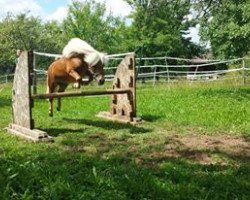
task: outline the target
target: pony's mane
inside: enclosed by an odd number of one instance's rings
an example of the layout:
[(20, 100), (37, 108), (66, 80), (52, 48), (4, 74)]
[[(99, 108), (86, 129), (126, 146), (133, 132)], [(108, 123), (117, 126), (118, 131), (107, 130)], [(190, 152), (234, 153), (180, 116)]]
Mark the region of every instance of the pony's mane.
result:
[(103, 64), (107, 62), (107, 58), (105, 54), (97, 51), (90, 45), (86, 42), (78, 38), (72, 38), (64, 48), (63, 51), (63, 57), (70, 58), (74, 56), (76, 54), (84, 54), (84, 61), (90, 65), (93, 66), (98, 63), (99, 59)]

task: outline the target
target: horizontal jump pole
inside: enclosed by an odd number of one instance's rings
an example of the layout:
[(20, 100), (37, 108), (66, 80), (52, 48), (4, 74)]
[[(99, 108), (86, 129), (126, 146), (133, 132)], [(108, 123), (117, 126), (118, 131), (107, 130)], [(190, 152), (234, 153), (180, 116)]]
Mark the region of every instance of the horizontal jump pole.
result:
[(114, 89), (116, 90), (111, 90), (93, 91), (89, 91), (73, 92), (53, 93), (43, 94), (39, 94), (31, 95), (31, 99), (46, 99), (50, 98), (67, 97), (72, 97), (89, 96), (96, 96), (103, 95), (120, 94), (127, 94), (131, 93), (131, 90), (127, 89)]

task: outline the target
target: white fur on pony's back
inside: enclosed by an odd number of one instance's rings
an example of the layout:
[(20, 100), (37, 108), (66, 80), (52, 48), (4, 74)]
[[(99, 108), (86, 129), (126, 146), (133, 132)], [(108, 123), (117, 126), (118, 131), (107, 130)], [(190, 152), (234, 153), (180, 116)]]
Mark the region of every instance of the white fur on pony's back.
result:
[(105, 54), (101, 53), (96, 50), (90, 45), (86, 42), (78, 38), (72, 38), (64, 48), (63, 51), (63, 56), (67, 58), (71, 58), (74, 54), (84, 54), (85, 56), (84, 58), (85, 62), (92, 66), (96, 64), (100, 59), (102, 63), (105, 63), (107, 60)]
[(63, 51), (63, 56), (68, 57), (66, 58), (70, 58), (74, 53), (79, 53), (86, 54), (96, 51), (93, 47), (86, 42), (78, 38), (73, 38), (73, 40), (72, 38), (64, 48)]

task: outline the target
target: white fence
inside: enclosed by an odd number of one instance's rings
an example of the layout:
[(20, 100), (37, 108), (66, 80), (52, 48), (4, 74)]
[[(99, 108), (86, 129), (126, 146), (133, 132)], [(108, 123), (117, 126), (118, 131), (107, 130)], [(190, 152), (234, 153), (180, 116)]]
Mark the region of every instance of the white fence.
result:
[[(198, 80), (207, 81), (211, 81), (222, 80), (233, 78), (240, 78), (245, 84), (250, 68), (246, 66), (244, 58), (240, 58), (228, 60), (195, 60), (200, 62), (198, 64), (185, 64), (187, 63), (194, 63), (195, 59), (190, 59), (171, 57), (149, 57), (147, 58), (136, 58), (137, 62), (137, 79), (150, 80), (155, 84), (157, 80), (162, 79), (166, 80), (169, 83), (178, 80), (188, 80), (193, 82)], [(123, 53), (117, 54), (107, 55), (110, 64), (105, 68), (107, 80), (112, 80), (118, 64), (121, 59), (126, 55), (131, 53)], [(46, 68), (42, 67), (37, 64), (37, 58), (42, 57), (47, 57), (55, 59), (62, 56), (59, 54), (54, 54), (38, 52), (34, 52), (34, 69), (37, 75), (45, 77), (46, 72)], [(3, 83), (12, 81), (14, 74), (10, 74), (6, 75), (0, 76), (0, 83)], [(201, 69), (208, 68), (213, 68), (213, 66), (223, 65), (227, 65), (226, 69), (206, 70)], [(174, 61), (175, 62), (181, 62), (186, 63), (184, 64), (168, 64)], [(145, 65), (140, 65), (141, 62), (150, 63)], [(152, 64), (152, 62), (158, 62), (162, 64)], [(233, 74), (233, 76), (228, 76), (228, 74)]]

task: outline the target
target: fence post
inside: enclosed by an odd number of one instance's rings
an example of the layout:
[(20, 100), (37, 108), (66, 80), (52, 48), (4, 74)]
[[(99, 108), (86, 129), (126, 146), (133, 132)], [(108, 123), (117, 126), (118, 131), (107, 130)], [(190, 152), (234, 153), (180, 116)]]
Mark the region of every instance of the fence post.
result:
[(242, 62), (242, 68), (243, 72), (242, 70), (243, 81), (243, 85), (247, 84), (246, 83), (246, 72), (245, 61), (243, 57)]
[(198, 69), (200, 66), (198, 64), (195, 69), (195, 71), (192, 79), (191, 82), (192, 83), (199, 78), (197, 77), (196, 77)]
[(167, 79), (168, 85), (170, 82), (170, 78), (169, 71), (169, 67), (167, 62), (167, 58), (165, 58), (165, 62), (167, 69)]
[(154, 78), (153, 85), (155, 85), (156, 81), (156, 77), (157, 65), (155, 65), (154, 70)]
[(33, 67), (32, 65), (33, 71), (32, 69), (33, 73), (33, 78), (32, 82), (33, 94), (37, 94), (37, 78), (36, 63), (36, 56), (33, 52), (33, 59), (32, 63)]
[[(138, 66), (136, 72), (136, 80), (139, 80), (140, 76), (139, 78), (140, 71), (141, 72), (142, 58), (142, 54), (140, 54), (139, 59), (139, 65), (136, 66)], [(136, 64), (137, 64), (137, 63), (136, 62)]]

